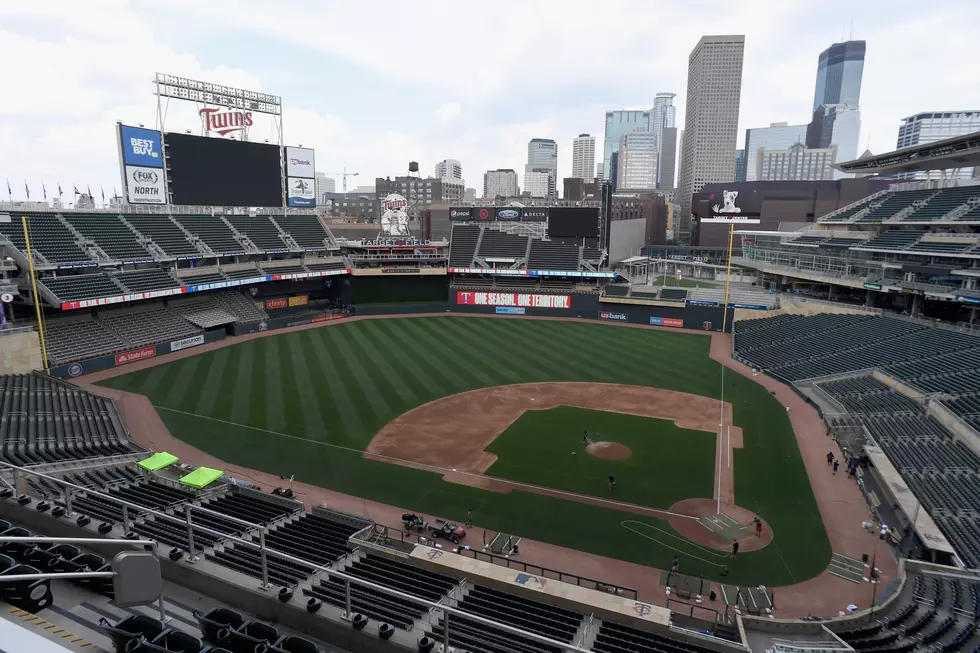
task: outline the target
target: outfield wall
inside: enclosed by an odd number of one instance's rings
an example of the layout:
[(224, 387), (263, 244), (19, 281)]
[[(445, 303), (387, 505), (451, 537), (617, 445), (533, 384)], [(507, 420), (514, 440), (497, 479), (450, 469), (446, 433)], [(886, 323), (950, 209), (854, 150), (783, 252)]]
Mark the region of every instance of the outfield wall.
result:
[(222, 340), (227, 336), (224, 330), (209, 331), (189, 338), (183, 338), (138, 348), (116, 354), (94, 358), (70, 364), (50, 368), (48, 372), (53, 376), (64, 379), (73, 378), (95, 372), (113, 368), (121, 365), (199, 346), (209, 342)]

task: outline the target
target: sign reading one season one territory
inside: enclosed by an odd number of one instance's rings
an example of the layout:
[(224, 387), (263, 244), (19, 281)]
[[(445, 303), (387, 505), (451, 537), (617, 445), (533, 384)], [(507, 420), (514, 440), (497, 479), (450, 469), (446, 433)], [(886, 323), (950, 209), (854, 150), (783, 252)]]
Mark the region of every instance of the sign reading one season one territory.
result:
[(571, 295), (522, 294), (514, 293), (481, 292), (457, 291), (457, 305), (497, 306), (517, 306), (529, 308), (571, 309)]

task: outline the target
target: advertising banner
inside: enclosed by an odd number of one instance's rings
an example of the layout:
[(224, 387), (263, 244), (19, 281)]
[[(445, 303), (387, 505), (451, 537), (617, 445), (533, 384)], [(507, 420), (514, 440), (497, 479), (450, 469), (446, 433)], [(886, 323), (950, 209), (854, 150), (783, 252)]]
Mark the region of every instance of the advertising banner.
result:
[(269, 299), (265, 300), (265, 309), (270, 310), (287, 308), (289, 304), (288, 303), (288, 299), (284, 297), (285, 298), (279, 298)]
[(131, 204), (165, 204), (167, 200), (163, 169), (139, 166), (125, 165), (125, 177), (128, 201)]
[(161, 144), (161, 135), (159, 131), (143, 128), (120, 125), (120, 138), (124, 165), (145, 167), (160, 168), (164, 167)]
[(293, 296), (288, 299), (288, 306), (290, 307), (303, 306), (308, 305), (309, 301), (308, 295), (301, 295), (299, 296)]
[(286, 177), (297, 177), (310, 179), (314, 178), (315, 166), (313, 149), (285, 146), (286, 172)]
[(522, 211), (521, 207), (499, 207), (495, 209), (495, 219), (499, 221), (518, 221), (521, 219)]
[(980, 304), (980, 298), (964, 296), (956, 295), (956, 301), (968, 304)]
[(515, 306), (537, 308), (571, 309), (571, 295), (552, 295), (461, 291), (457, 291), (457, 304), (462, 305), (495, 306)]
[(170, 345), (170, 351), (173, 352), (194, 347), (200, 345), (204, 344), (204, 334), (199, 334), (201, 335), (194, 336), (171, 342)]
[(467, 207), (450, 207), (449, 216), (450, 221), (469, 221), (473, 219), (473, 215), (474, 209)]
[(314, 207), (316, 204), (314, 180), (301, 178), (287, 177), (287, 204), (291, 207)]
[(689, 299), (685, 301), (687, 305), (698, 306), (702, 306), (715, 307), (719, 306), (719, 302), (710, 300), (697, 300)]
[(523, 210), (522, 221), (527, 222), (545, 222), (548, 218), (548, 208), (531, 208), (525, 207)]
[(684, 325), (684, 319), (667, 318), (655, 317), (650, 317), (650, 325), (662, 326), (677, 327), (682, 328)]
[(608, 320), (626, 322), (628, 321), (628, 313), (616, 312), (601, 311), (599, 314), (599, 319), (604, 320)]
[(493, 219), (494, 215), (494, 211), (492, 208), (484, 207), (481, 207), (472, 209), (472, 220), (487, 221)]
[(313, 317), (310, 321), (312, 323), (317, 323), (338, 320), (343, 319), (344, 315), (342, 314), (332, 314), (328, 315), (322, 315)]
[(156, 347), (146, 347), (143, 348), (123, 353), (116, 355), (115, 360), (115, 365), (120, 365), (129, 363), (144, 359), (151, 358), (156, 356)]
[(500, 314), (523, 315), (527, 313), (524, 307), (498, 306), (496, 306), (496, 313)]

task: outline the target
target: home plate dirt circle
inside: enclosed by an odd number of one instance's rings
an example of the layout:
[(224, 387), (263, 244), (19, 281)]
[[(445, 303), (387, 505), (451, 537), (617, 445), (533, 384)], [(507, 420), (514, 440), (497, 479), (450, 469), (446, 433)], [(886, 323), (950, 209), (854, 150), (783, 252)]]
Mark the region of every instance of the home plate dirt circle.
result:
[(623, 460), (629, 458), (632, 454), (631, 449), (619, 443), (603, 441), (588, 444), (586, 450), (589, 454), (597, 458), (605, 460)]
[[(760, 536), (756, 536), (754, 521), (756, 514), (736, 505), (721, 503), (721, 515), (717, 515), (717, 502), (713, 499), (686, 499), (673, 504), (669, 509), (668, 521), (675, 531), (683, 537), (701, 546), (723, 551), (730, 551), (733, 537), (739, 540), (739, 552), (748, 552), (762, 549), (772, 542), (773, 536), (770, 526), (763, 520), (763, 527)], [(719, 530), (727, 533), (724, 537), (720, 535)]]

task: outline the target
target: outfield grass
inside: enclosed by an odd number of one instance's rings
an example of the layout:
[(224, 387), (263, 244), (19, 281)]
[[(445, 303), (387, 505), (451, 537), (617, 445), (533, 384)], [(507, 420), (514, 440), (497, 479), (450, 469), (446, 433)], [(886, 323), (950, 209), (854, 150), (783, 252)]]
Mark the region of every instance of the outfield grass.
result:
[[(719, 580), (720, 567), (713, 556), (658, 533), (657, 543), (627, 530), (620, 524), (636, 515), (524, 492), (500, 494), (443, 482), (438, 474), (363, 459), (360, 452), (385, 423), (422, 403), (470, 389), (525, 382), (584, 381), (646, 385), (718, 398), (720, 366), (709, 358), (709, 337), (690, 334), (558, 321), (449, 317), (366, 320), (260, 338), (107, 380), (103, 385), (148, 395), (174, 435), (232, 464), (246, 466), (415, 511), (461, 520), (470, 506), (480, 526), (665, 569), (678, 549), (688, 573)], [(742, 375), (725, 375), (725, 399), (733, 403), (735, 423), (743, 428), (745, 448), (734, 451), (736, 502), (763, 515), (774, 531), (775, 545), (739, 556), (725, 580), (730, 583), (780, 585), (798, 582), (819, 574), (829, 562), (830, 548), (785, 409), (763, 388)], [(669, 483), (692, 472), (683, 468), (652, 468), (648, 473)], [(671, 531), (665, 520), (642, 519), (659, 531)]]
[[(702, 431), (679, 429), (671, 421), (565, 406), (545, 410), (526, 411), (486, 449), (499, 457), (486, 473), (497, 477), (657, 508), (667, 508), (683, 498), (712, 498), (716, 439), (715, 434)], [(590, 436), (595, 440), (617, 442), (630, 448), (633, 454), (626, 460), (602, 460), (587, 453), (582, 441), (584, 428), (588, 428)], [(611, 492), (608, 486), (609, 474), (615, 475), (617, 486)]]

